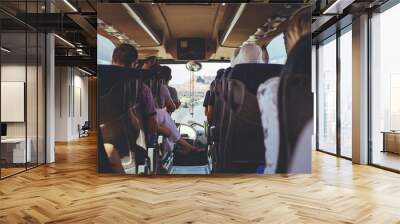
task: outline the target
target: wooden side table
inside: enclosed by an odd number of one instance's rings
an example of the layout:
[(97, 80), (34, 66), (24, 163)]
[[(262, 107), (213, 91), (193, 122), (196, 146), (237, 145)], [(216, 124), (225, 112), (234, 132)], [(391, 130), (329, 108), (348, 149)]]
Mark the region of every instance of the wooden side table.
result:
[(400, 154), (400, 131), (384, 131), (383, 134), (383, 152), (390, 152), (398, 154)]

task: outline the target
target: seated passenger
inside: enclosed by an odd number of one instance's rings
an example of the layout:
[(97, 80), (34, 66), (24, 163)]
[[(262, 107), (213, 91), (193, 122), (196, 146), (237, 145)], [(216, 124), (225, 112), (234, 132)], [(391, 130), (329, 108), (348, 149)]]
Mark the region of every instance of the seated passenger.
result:
[(269, 56), (266, 46), (264, 46), (260, 49), (262, 49), (262, 57), (263, 63), (268, 64), (269, 62)]
[(210, 120), (208, 118), (208, 109), (210, 98), (211, 91), (209, 90), (207, 90), (204, 98), (203, 105), (204, 109), (204, 113), (207, 118), (207, 121), (210, 122)]
[(149, 56), (151, 57), (146, 57), (148, 58), (144, 59), (144, 62), (142, 66), (142, 69), (148, 70), (149, 69), (155, 68), (157, 64), (157, 57), (155, 56)]
[[(186, 140), (182, 138), (179, 131), (176, 126), (175, 122), (172, 119), (169, 113), (175, 110), (175, 106), (171, 97), (168, 89), (166, 85), (161, 82), (158, 93), (159, 95), (155, 97), (159, 100), (156, 111), (157, 115), (156, 117), (158, 126), (158, 131), (166, 137), (166, 141), (168, 146), (168, 150), (172, 150), (175, 143), (181, 146), (182, 150), (186, 153), (193, 151), (202, 151), (203, 149), (198, 148), (191, 145)], [(161, 81), (167, 79), (168, 75), (171, 71), (168, 66), (161, 66), (159, 71), (157, 74), (156, 79)]]
[(246, 43), (241, 47), (239, 52), (236, 58), (235, 59), (235, 65), (237, 64), (256, 63), (264, 63), (262, 57), (262, 50), (260, 46), (254, 43)]
[(230, 65), (231, 63), (230, 67), (233, 68), (236, 64), (236, 59), (240, 51), (240, 47), (239, 47), (234, 50), (230, 59)]
[(171, 73), (171, 69), (167, 66), (161, 66), (157, 75), (156, 79), (160, 81), (160, 95), (163, 95), (162, 100), (163, 100), (162, 105), (166, 106), (168, 112), (171, 113), (176, 110), (179, 106), (180, 105), (180, 101), (178, 98), (175, 88), (171, 87), (168, 86), (168, 81), (172, 79)]
[[(145, 116), (146, 124), (144, 124), (148, 133), (156, 133), (157, 127), (156, 116), (156, 110), (155, 105), (151, 91), (147, 85), (143, 85), (141, 97), (141, 103), (143, 104)], [(116, 66), (132, 68), (136, 65), (137, 61), (138, 53), (135, 47), (131, 45), (127, 44), (122, 44), (114, 49), (112, 57), (112, 65)], [(120, 173), (124, 173), (124, 171), (121, 163), (121, 159), (117, 149), (112, 143), (108, 142), (104, 142), (104, 147), (105, 153), (109, 160), (110, 165), (114, 172)]]
[(214, 107), (215, 99), (215, 90), (216, 80), (222, 79), (221, 78), (224, 73), (225, 69), (219, 69), (215, 78), (210, 85), (210, 87), (208, 91), (206, 93), (205, 98), (203, 104), (203, 106), (205, 110), (205, 115), (209, 124), (211, 124), (213, 120)]
[[(265, 155), (266, 167), (264, 173), (276, 173), (277, 164), (279, 152), (280, 139), (278, 105), (278, 93), (280, 82), (280, 77), (275, 77), (265, 81), (265, 82), (259, 86), (257, 96), (261, 114), (261, 118), (264, 131), (264, 143), (266, 150)], [(302, 11), (300, 11), (293, 16), (285, 35), (287, 52), (289, 52), (300, 38), (310, 32), (310, 20), (308, 16), (301, 16)]]

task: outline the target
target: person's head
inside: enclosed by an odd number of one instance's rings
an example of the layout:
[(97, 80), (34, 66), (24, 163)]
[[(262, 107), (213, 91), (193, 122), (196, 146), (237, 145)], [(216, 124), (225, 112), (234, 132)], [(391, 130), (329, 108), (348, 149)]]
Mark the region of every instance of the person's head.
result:
[(115, 65), (125, 67), (134, 67), (137, 62), (138, 57), (138, 53), (135, 47), (129, 44), (121, 44), (114, 49), (112, 57), (112, 64)]
[(256, 63), (263, 63), (262, 56), (262, 50), (260, 46), (254, 43), (247, 43), (242, 46), (238, 55), (235, 60), (236, 64)]
[(235, 60), (238, 55), (240, 51), (240, 47), (239, 47), (234, 50), (230, 59), (231, 67), (234, 67), (236, 63), (236, 62)]
[(289, 22), (288, 28), (285, 35), (285, 41), (286, 47), (288, 52), (293, 48), (296, 43), (302, 36), (311, 32), (311, 12), (309, 7), (305, 7), (307, 8), (302, 8), (295, 13), (291, 18)]
[(167, 84), (172, 78), (171, 72), (172, 72), (170, 68), (171, 67), (165, 66), (160, 66), (159, 70), (157, 74), (157, 79), (162, 81)]
[(263, 46), (262, 49), (262, 59), (264, 63), (268, 64), (269, 62), (269, 56), (266, 46)]
[(157, 63), (157, 57), (155, 56), (150, 56), (148, 57), (144, 60), (144, 63), (142, 68), (145, 69), (149, 69), (156, 65)]

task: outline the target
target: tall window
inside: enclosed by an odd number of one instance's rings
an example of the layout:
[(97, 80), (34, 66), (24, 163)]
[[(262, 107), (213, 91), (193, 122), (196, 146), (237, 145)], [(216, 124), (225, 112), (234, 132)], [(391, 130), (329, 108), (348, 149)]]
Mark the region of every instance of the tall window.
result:
[(336, 97), (337, 93), (336, 88), (336, 78), (337, 74), (336, 69), (336, 40), (334, 36), (327, 41), (319, 45), (318, 52), (318, 125), (318, 149), (332, 153), (336, 153), (336, 105)]
[(344, 32), (340, 37), (340, 123), (340, 144), (341, 142), (340, 149), (341, 155), (347, 157), (352, 158), (352, 36), (351, 27), (348, 27), (351, 29), (343, 31)]
[(371, 20), (372, 30), (372, 36), (371, 57), (372, 61), (371, 86), (371, 109), (370, 113), (372, 124), (371, 123), (372, 157), (372, 163), (393, 169), (400, 170), (400, 105), (399, 101), (400, 91), (400, 65), (399, 61), (400, 43), (399, 44), (400, 34), (396, 28), (400, 19), (400, 3), (382, 13), (374, 15)]

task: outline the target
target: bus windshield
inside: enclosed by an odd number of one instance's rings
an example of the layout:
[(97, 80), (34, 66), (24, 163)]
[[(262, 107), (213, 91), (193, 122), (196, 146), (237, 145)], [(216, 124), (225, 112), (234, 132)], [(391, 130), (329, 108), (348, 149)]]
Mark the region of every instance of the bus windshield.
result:
[(180, 108), (173, 113), (172, 112), (172, 117), (175, 122), (180, 123), (184, 123), (188, 124), (193, 123), (203, 124), (205, 120), (205, 117), (203, 105), (203, 101), (206, 93), (209, 88), (212, 81), (214, 80), (218, 70), (222, 68), (226, 68), (231, 65), (227, 62), (204, 62), (200, 71), (194, 73), (194, 90), (193, 99), (190, 93), (190, 72), (186, 68), (186, 64), (162, 64), (170, 67), (172, 71), (172, 79), (169, 84), (170, 86), (176, 88), (181, 104)]

